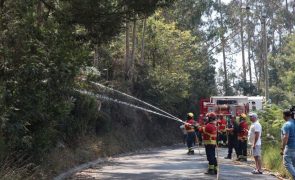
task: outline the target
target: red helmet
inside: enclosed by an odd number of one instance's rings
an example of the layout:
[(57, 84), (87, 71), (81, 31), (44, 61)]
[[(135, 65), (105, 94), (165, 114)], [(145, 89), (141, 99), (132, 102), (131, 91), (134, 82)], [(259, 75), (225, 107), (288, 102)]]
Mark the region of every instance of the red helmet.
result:
[(209, 118), (214, 118), (215, 119), (217, 117), (215, 113), (214, 112), (210, 112), (205, 115)]

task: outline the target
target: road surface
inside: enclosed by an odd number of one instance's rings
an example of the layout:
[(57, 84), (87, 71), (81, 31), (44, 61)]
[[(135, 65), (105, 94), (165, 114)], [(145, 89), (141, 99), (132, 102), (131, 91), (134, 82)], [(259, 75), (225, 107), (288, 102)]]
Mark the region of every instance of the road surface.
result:
[[(217, 176), (208, 175), (204, 174), (208, 167), (205, 153), (203, 148), (200, 149), (200, 156), (197, 149), (195, 150), (196, 154), (192, 156), (186, 155), (186, 149), (182, 146), (174, 146), (169, 148), (163, 148), (155, 149), (144, 152), (131, 155), (114, 158), (109, 161), (108, 162), (96, 165), (88, 169), (83, 170), (74, 174), (70, 179), (78, 180), (79, 179), (89, 179), (112, 180), (114, 179), (119, 180), (143, 180), (166, 179), (176, 180), (183, 179), (196, 179), (200, 180), (204, 179), (209, 180), (217, 179)], [(253, 180), (258, 179), (273, 180), (278, 179), (268, 174), (256, 175), (251, 174), (252, 168), (245, 164), (223, 159), (223, 158), (226, 153), (226, 149), (220, 149), (219, 153), (220, 157), (219, 159), (220, 167), (219, 179), (230, 180), (232, 179), (237, 180)]]

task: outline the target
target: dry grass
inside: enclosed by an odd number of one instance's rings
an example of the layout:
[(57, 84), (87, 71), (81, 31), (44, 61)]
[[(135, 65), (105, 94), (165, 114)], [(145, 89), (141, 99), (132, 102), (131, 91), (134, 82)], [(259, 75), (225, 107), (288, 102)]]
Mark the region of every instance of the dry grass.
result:
[(115, 128), (117, 129), (102, 136), (88, 136), (82, 137), (77, 141), (78, 143), (71, 147), (63, 145), (61, 145), (50, 153), (42, 164), (42, 168), (45, 169), (50, 178), (55, 176), (67, 170), (84, 163), (95, 160), (101, 157), (107, 157), (124, 153), (131, 152), (148, 147), (154, 147), (164, 145), (171, 145), (177, 142), (179, 140), (167, 133), (159, 134), (153, 134), (152, 139), (150, 139), (143, 135), (139, 132), (134, 132), (127, 128)]
[(25, 155), (23, 155), (18, 153), (14, 153), (9, 155), (4, 159), (0, 162), (0, 179), (7, 180), (20, 180), (41, 179), (45, 179), (45, 177), (41, 171), (40, 171), (39, 167), (32, 163), (30, 163), (31, 159)]
[(48, 154), (45, 161), (42, 164), (42, 168), (46, 170), (49, 177), (52, 177), (68, 169), (78, 165), (95, 159), (103, 155), (102, 150), (102, 142), (100, 138), (94, 137), (84, 137), (76, 141), (79, 143), (74, 146), (76, 147), (70, 147), (63, 145), (61, 145)]

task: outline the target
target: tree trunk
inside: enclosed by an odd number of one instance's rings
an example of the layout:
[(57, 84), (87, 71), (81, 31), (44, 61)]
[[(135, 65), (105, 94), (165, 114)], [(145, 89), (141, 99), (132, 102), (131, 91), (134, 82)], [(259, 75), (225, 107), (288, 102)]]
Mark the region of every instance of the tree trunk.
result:
[(292, 32), (292, 24), (289, 13), (288, 0), (285, 0), (286, 12), (286, 19), (287, 17), (286, 22), (287, 30), (288, 28), (290, 35)]
[(265, 97), (268, 102), (269, 99), (269, 82), (268, 67), (268, 56), (267, 58), (268, 52), (268, 48), (267, 35), (266, 26), (266, 22), (265, 19), (263, 24), (264, 44), (263, 43), (264, 50), (264, 54), (265, 68), (264, 66), (265, 70)]
[(228, 95), (229, 92), (228, 91), (229, 88), (227, 87), (229, 86), (228, 79), (227, 64), (226, 62), (225, 47), (225, 41), (224, 34), (223, 19), (223, 15), (221, 11), (222, 10), (221, 5), (221, 0), (219, 0), (219, 5), (220, 7), (219, 12), (220, 10), (221, 24), (221, 30), (222, 28), (221, 37), (221, 43), (222, 47), (223, 59), (224, 77), (224, 87), (225, 95)]
[(128, 78), (129, 71), (130, 67), (129, 69), (130, 53), (130, 40), (129, 35), (130, 37), (129, 32), (129, 24), (127, 21), (126, 26), (126, 30), (125, 34), (126, 32), (125, 46), (126, 50), (125, 48), (125, 80), (129, 79)]
[(279, 31), (278, 29), (279, 37), (279, 52), (281, 52), (282, 46), (282, 29), (280, 25), (279, 27)]
[[(257, 65), (258, 67), (258, 63), (255, 63), (255, 62), (254, 58), (251, 59), (253, 59), (254, 69), (255, 76), (256, 80), (256, 85), (258, 90), (259, 88), (259, 83), (258, 85), (259, 81), (259, 76), (257, 68), (258, 68)], [(256, 62), (259, 62), (259, 59), (257, 59)], [(252, 53), (252, 57), (254, 57), (253, 55)]]
[(241, 43), (242, 58), (243, 74), (243, 82), (246, 83), (246, 69), (245, 56), (245, 52), (244, 37), (244, 33), (243, 26), (244, 28), (243, 16), (243, 12), (241, 12), (240, 19), (240, 23), (241, 23), (240, 27)]
[(153, 48), (152, 55), (152, 66), (154, 70), (156, 66), (156, 48)]
[(263, 74), (262, 70), (263, 62), (263, 57), (262, 52), (260, 52), (261, 54), (260, 53), (259, 57), (258, 61), (259, 59), (258, 64), (258, 78), (259, 76), (258, 81), (258, 87), (257, 87), (260, 91), (261, 89), (261, 85), (262, 87), (261, 82), (262, 78), (263, 80)]
[(259, 43), (259, 47), (262, 47), (260, 48), (259, 49), (259, 67), (258, 65), (259, 72), (259, 76), (258, 89), (261, 90), (262, 88), (262, 83), (264, 79), (265, 81), (265, 73), (264, 69), (265, 65), (265, 61), (264, 61), (265, 59), (264, 54), (265, 56), (264, 49), (264, 34), (263, 21), (261, 24), (261, 39)]
[(43, 21), (43, 16), (42, 18), (43, 14), (43, 3), (40, 1), (38, 1), (37, 8), (37, 25), (40, 26), (41, 26), (41, 25)]
[(4, 1), (6, 0), (0, 0), (0, 10), (2, 10), (4, 6)]
[(274, 56), (277, 52), (276, 53), (275, 39), (276, 39), (275, 36), (275, 29), (272, 29), (272, 53)]
[(131, 56), (130, 60), (131, 64), (130, 77), (133, 79), (135, 68), (135, 57), (136, 41), (136, 19), (134, 19), (133, 24), (133, 28), (132, 43), (132, 47)]
[(98, 45), (95, 45), (94, 50), (93, 65), (94, 67), (98, 67), (99, 51), (98, 53), (99, 49)]
[(247, 29), (248, 39), (248, 56), (249, 70), (250, 84), (252, 84), (252, 73), (251, 58), (251, 40), (250, 25), (249, 15), (247, 12), (247, 21), (248, 25)]
[(144, 56), (145, 42), (145, 38), (146, 24), (146, 16), (143, 21), (142, 35), (141, 50), (141, 65), (144, 65), (145, 63)]

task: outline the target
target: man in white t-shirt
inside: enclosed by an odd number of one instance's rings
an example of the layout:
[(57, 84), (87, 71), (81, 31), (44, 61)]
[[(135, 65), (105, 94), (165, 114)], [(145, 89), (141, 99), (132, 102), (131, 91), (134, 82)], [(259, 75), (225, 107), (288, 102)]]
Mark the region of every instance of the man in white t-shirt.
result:
[(258, 115), (255, 113), (250, 113), (249, 116), (252, 123), (249, 130), (248, 137), (248, 141), (249, 143), (252, 147), (253, 155), (255, 160), (256, 168), (254, 171), (251, 172), (254, 174), (262, 174), (262, 170), (261, 155), (261, 141), (262, 127), (258, 120)]

